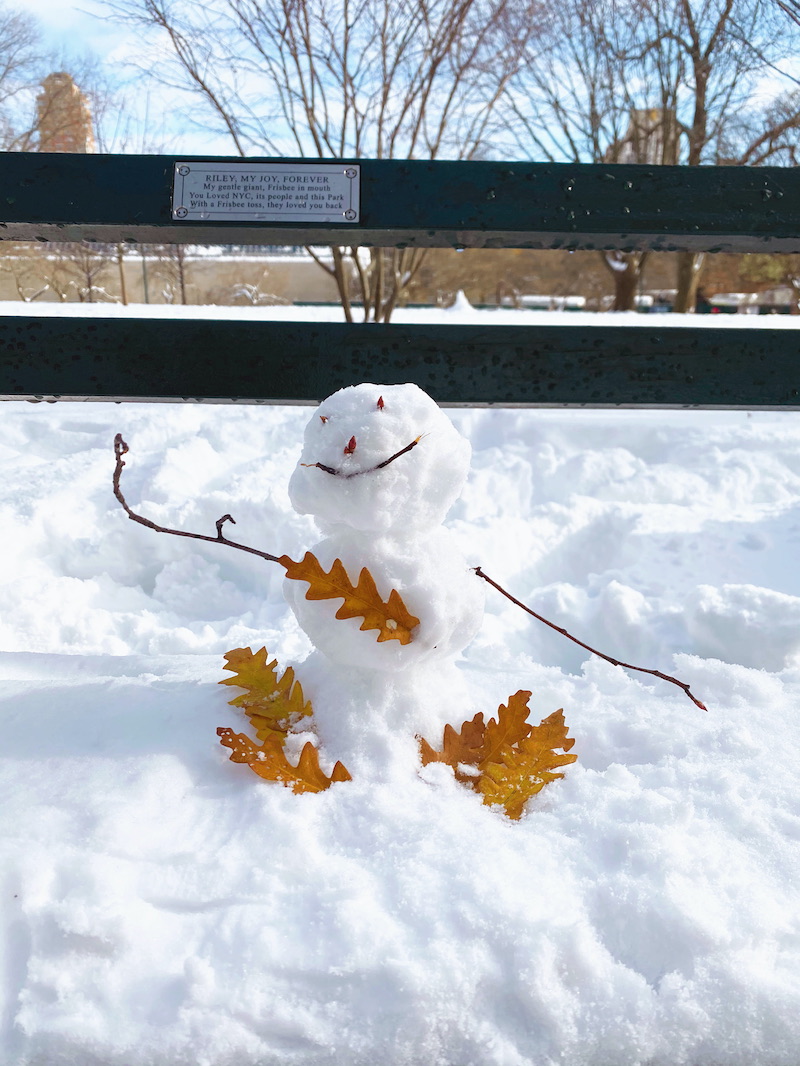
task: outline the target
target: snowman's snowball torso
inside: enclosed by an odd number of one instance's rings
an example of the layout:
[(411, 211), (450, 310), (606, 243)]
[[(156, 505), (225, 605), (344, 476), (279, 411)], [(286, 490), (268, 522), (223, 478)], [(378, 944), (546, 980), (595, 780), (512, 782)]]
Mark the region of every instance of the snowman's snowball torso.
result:
[(285, 581), (285, 595), (301, 626), (317, 648), (332, 660), (354, 667), (388, 671), (401, 671), (423, 661), (451, 659), (473, 639), (482, 621), (485, 594), (481, 584), (455, 547), (447, 530), (439, 528), (412, 539), (351, 533), (333, 535), (313, 547), (313, 552), (327, 572), (337, 557), (342, 561), (353, 583), (357, 582), (361, 569), (366, 567), (374, 578), (380, 595), (385, 602), (393, 588), (399, 593), (408, 611), (420, 620), (410, 643), (403, 645), (397, 639), (378, 642), (376, 630), (361, 631), (361, 618), (336, 620), (334, 616), (341, 600), (306, 600), (307, 583), (300, 581)]
[[(378, 643), (376, 630), (360, 630), (361, 619), (338, 620), (334, 617), (340, 601), (306, 600), (307, 583), (286, 580), (285, 595), (305, 632), (328, 659), (353, 667), (396, 672), (424, 661), (449, 659), (471, 641), (482, 621), (484, 598), (482, 583), (470, 570), (441, 522), (462, 488), (468, 472), (471, 448), (434, 401), (414, 384), (387, 386), (363, 384), (341, 390), (319, 405), (307, 426), (302, 456), (288, 487), (295, 510), (313, 515), (328, 537), (312, 549), (326, 571), (339, 557), (354, 584), (365, 566), (371, 573), (384, 601), (393, 588), (399, 593), (411, 614), (421, 619), (408, 645), (393, 639)], [(419, 444), (383, 467), (376, 469), (419, 437)]]

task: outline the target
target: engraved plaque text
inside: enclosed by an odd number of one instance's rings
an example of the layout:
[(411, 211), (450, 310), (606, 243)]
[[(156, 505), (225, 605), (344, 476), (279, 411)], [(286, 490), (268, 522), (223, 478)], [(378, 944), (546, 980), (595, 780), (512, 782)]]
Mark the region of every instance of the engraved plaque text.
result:
[(171, 216), (177, 220), (279, 221), (352, 223), (359, 222), (360, 167), (352, 164), (316, 164), (225, 162), (176, 162)]

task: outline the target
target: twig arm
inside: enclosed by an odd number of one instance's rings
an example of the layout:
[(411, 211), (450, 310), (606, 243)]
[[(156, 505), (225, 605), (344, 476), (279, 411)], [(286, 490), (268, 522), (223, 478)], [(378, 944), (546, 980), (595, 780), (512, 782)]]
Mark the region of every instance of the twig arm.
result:
[(114, 446), (116, 462), (113, 478), (113, 490), (116, 498), (132, 520), (155, 531), (213, 543), (220, 543), (258, 556), (268, 561), (281, 562), (278, 557), (246, 545), (230, 540), (223, 535), (222, 528), (225, 522), (236, 523), (230, 514), (223, 515), (216, 523), (217, 536), (213, 536), (179, 530), (161, 526), (134, 512), (128, 504), (122, 492), (120, 483), (122, 471), (126, 464), (123, 457), (130, 449), (118, 432), (114, 439)]
[(556, 625), (534, 611), (511, 594), (483, 572), (480, 566), (473, 568), (474, 572), (508, 599), (536, 619), (586, 650), (615, 666), (648, 674), (674, 684), (683, 690), (687, 697), (701, 710), (707, 711), (706, 706), (691, 693), (689, 685), (671, 676), (657, 670), (639, 667), (619, 661), (601, 652), (575, 637), (565, 629)]

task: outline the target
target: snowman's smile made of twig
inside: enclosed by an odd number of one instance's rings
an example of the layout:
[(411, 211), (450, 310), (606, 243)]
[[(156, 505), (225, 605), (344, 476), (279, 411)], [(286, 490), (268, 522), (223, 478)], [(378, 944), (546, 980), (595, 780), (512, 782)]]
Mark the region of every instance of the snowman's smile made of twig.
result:
[[(370, 467), (361, 470), (349, 471), (332, 467), (319, 462), (313, 463), (300, 463), (303, 467), (319, 469), (333, 476), (349, 479), (365, 474), (373, 473), (386, 467), (403, 455), (411, 451), (422, 439), (425, 434), (421, 434), (403, 448), (381, 462)], [(357, 445), (356, 439), (353, 435), (344, 450), (344, 454), (349, 457), (355, 453)]]

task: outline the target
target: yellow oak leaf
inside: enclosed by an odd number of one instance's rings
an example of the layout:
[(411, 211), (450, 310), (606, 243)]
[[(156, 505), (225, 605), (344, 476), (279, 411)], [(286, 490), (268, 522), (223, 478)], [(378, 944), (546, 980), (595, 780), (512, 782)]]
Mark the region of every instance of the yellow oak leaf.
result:
[(310, 585), (305, 597), (310, 600), (343, 598), (343, 603), (334, 615), (338, 619), (362, 618), (361, 631), (378, 630), (377, 641), (399, 640), (404, 645), (411, 642), (413, 629), (419, 624), (419, 619), (409, 613), (402, 599), (396, 590), (391, 590), (387, 601), (382, 601), (373, 577), (367, 567), (361, 570), (357, 584), (353, 585), (340, 559), (335, 560), (327, 573), (311, 551), (306, 553), (302, 561), (296, 562), (285, 555), (278, 560), (286, 569), (288, 579), (305, 581)]
[[(508, 816), (515, 820), (520, 818), (526, 801), (549, 783), (564, 777), (564, 773), (554, 772), (556, 768), (576, 762), (577, 755), (567, 753), (574, 745), (574, 739), (568, 737), (562, 709), (546, 718), (518, 743), (504, 747), (490, 760), (483, 763), (477, 785), (485, 803), (502, 805)], [(563, 749), (564, 754), (557, 754), (555, 749)]]
[(473, 719), (464, 723), (459, 733), (449, 724), (445, 726), (441, 751), (436, 752), (425, 739), (419, 738), (422, 765), (432, 762), (443, 762), (453, 767), (463, 764), (473, 765), (477, 767), (493, 760), (504, 747), (512, 746), (530, 734), (532, 727), (527, 720), (529, 713), (527, 702), (531, 695), (529, 691), (520, 690), (509, 698), (508, 705), (500, 705), (497, 720), (491, 719), (485, 724), (482, 712), (476, 714)]
[[(507, 705), (500, 705), (497, 718), (485, 724), (481, 713), (464, 723), (459, 733), (450, 725), (445, 726), (441, 751), (435, 751), (424, 738), (419, 738), (422, 765), (440, 761), (451, 766), (457, 779), (482, 795), (484, 803), (502, 805), (510, 818), (517, 819), (521, 816), (525, 803), (548, 783), (564, 776), (555, 769), (576, 761), (577, 755), (566, 754), (574, 745), (574, 739), (568, 738), (562, 710), (558, 710), (535, 727), (528, 723), (530, 691), (520, 690), (510, 698)], [(555, 749), (562, 749), (564, 754), (556, 754)]]
[(217, 732), (222, 745), (231, 749), (230, 761), (247, 764), (257, 775), (266, 780), (280, 783), (291, 788), (294, 793), (317, 793), (325, 790), (334, 783), (351, 780), (351, 776), (342, 763), (337, 761), (329, 777), (320, 768), (316, 747), (308, 741), (303, 748), (297, 766), (292, 765), (286, 757), (281, 741), (270, 737), (260, 746), (244, 734), (236, 734), (228, 727), (218, 727)]
[(233, 672), (235, 676), (224, 679), (218, 683), (243, 688), (247, 690), (230, 701), (230, 705), (242, 708), (248, 716), (259, 740), (264, 741), (271, 737), (283, 738), (288, 730), (301, 718), (313, 714), (310, 702), (305, 701), (301, 684), (295, 678), (293, 668), (288, 668), (279, 679), (277, 675), (277, 659), (267, 663), (267, 650), (263, 647), (254, 653), (248, 648), (235, 649), (225, 654), (226, 665), (225, 669)]

